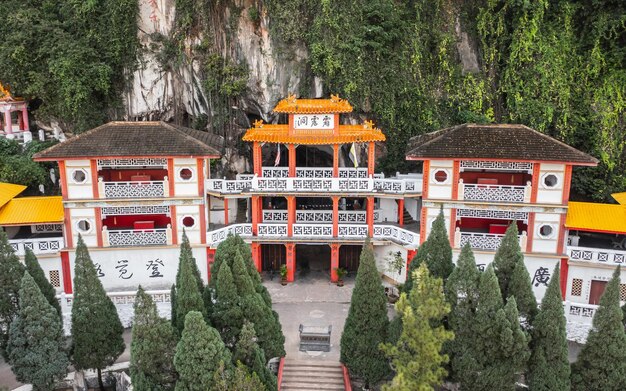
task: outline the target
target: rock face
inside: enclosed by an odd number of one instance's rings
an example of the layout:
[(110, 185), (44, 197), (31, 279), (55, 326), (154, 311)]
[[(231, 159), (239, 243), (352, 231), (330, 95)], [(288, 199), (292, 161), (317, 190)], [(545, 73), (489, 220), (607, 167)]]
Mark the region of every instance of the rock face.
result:
[[(195, 117), (202, 114), (211, 115), (211, 108), (202, 88), (202, 65), (194, 54), (194, 48), (202, 42), (204, 36), (187, 37), (184, 43), (185, 48), (182, 61), (177, 65), (165, 67), (157, 61), (162, 45), (158, 37), (169, 37), (175, 26), (175, 0), (138, 0), (140, 5), (139, 36), (142, 45), (138, 68), (134, 74), (133, 81), (124, 97), (126, 119), (160, 119), (165, 120)], [(212, 10), (211, 20), (222, 21), (224, 26), (235, 17), (236, 33), (230, 32), (229, 44), (220, 45), (219, 50), (235, 59), (239, 63), (246, 63), (249, 70), (248, 88), (240, 103), (242, 111), (270, 122), (270, 111), (279, 99), (291, 92), (297, 92), (306, 75), (306, 65), (307, 53), (304, 47), (281, 48), (281, 55), (269, 34), (269, 19), (265, 10), (253, 0), (230, 0)], [(251, 7), (258, 11), (256, 21), (251, 18)], [(320, 82), (315, 81), (313, 88), (321, 91)], [(221, 43), (227, 40), (217, 36), (216, 41)], [(226, 35), (226, 31), (218, 31), (216, 35)]]

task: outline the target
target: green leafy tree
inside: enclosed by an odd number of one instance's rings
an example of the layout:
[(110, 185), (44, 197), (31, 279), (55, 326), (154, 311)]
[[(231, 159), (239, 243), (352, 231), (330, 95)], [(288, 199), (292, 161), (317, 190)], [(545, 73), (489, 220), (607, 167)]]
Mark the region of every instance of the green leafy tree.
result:
[(220, 367), (215, 373), (213, 386), (211, 391), (271, 391), (263, 383), (256, 373), (250, 372), (246, 366), (239, 361), (233, 371), (227, 371), (225, 367), (224, 363), (220, 363)]
[(59, 302), (56, 298), (56, 293), (55, 289), (45, 276), (45, 275), (34, 253), (30, 249), (26, 249), (25, 260), (26, 269), (33, 278), (48, 301), (57, 311), (60, 317), (62, 316), (61, 309)]
[(176, 382), (176, 374), (173, 363), (177, 340), (174, 330), (168, 320), (159, 317), (155, 303), (140, 285), (135, 299), (132, 331), (130, 372), (133, 388), (157, 391), (164, 391), (173, 390)]
[(387, 334), (389, 323), (386, 305), (386, 298), (379, 273), (375, 263), (374, 253), (368, 238), (361, 252), (355, 285), (353, 290), (349, 312), (344, 327), (340, 343), (341, 348), (340, 361), (346, 365), (352, 374), (362, 378), (367, 386), (372, 385), (387, 375), (389, 371), (389, 367), (384, 355), (379, 348), (380, 344), (387, 342)]
[(19, 291), (22, 277), (25, 269), (14, 252), (8, 241), (8, 237), (4, 231), (0, 229), (0, 351), (5, 359), (7, 356), (6, 351), (6, 347), (10, 325), (17, 315), (19, 310)]
[(445, 282), (454, 269), (454, 265), (452, 259), (452, 251), (444, 218), (443, 209), (441, 209), (438, 216), (433, 223), (432, 229), (429, 234), (427, 239), (420, 247), (415, 257), (410, 264), (407, 280), (404, 286), (404, 291), (408, 293), (412, 289), (414, 272), (423, 262), (427, 265), (431, 274), (435, 277), (442, 278)]
[(519, 242), (517, 225), (514, 221), (509, 226), (495, 254), (493, 264), (498, 280), (502, 296), (505, 299), (514, 296), (518, 304), (518, 311), (531, 322), (537, 311), (537, 305), (532, 288), (531, 280), (524, 263), (524, 257)]
[(214, 383), (215, 374), (221, 362), (229, 365), (231, 361), (231, 354), (220, 338), (218, 331), (205, 323), (203, 314), (198, 311), (191, 311), (186, 315), (184, 327), (181, 338), (177, 345), (174, 360), (174, 364), (179, 376), (175, 389), (187, 391), (202, 391), (211, 390)]
[(245, 364), (251, 371), (257, 375), (267, 390), (277, 390), (277, 379), (269, 370), (266, 366), (266, 360), (263, 351), (258, 345), (256, 341), (256, 333), (254, 329), (254, 325), (246, 320), (243, 326), (233, 353), (233, 361)]
[(72, 362), (77, 370), (96, 369), (100, 386), (103, 390), (101, 370), (110, 365), (123, 353), (125, 346), (122, 336), (124, 330), (120, 320), (115, 306), (106, 293), (99, 279), (94, 265), (81, 235), (79, 236), (76, 248), (74, 279), (74, 297), (71, 316), (72, 322), (71, 328), (72, 344)]
[(65, 344), (61, 320), (55, 308), (51, 306), (29, 273), (24, 273), (19, 292), (19, 311), (17, 319), (11, 325), (7, 349), (9, 353), (9, 358), (12, 365), (12, 369), (19, 381), (32, 384), (34, 390), (43, 391), (53, 390), (56, 383), (66, 375), (69, 362), (67, 355), (64, 349)]
[(448, 361), (448, 356), (441, 353), (444, 342), (454, 339), (454, 334), (446, 329), (441, 324), (444, 318), (450, 311), (450, 307), (445, 298), (442, 279), (431, 276), (426, 265), (422, 264), (414, 276), (414, 284), (412, 290), (409, 294), (403, 293), (395, 307), (402, 318), (403, 328), (398, 344), (386, 344), (382, 347), (396, 373), (390, 384), (384, 386), (383, 390), (433, 390), (442, 383), (447, 373), (443, 367)]
[(533, 322), (531, 346), (531, 354), (529, 362), (529, 369), (527, 377), (530, 390), (545, 391), (570, 390), (570, 365), (568, 359), (568, 348), (565, 316), (563, 306), (563, 300), (560, 288), (560, 270), (557, 264), (541, 304), (541, 307)]
[(230, 268), (228, 263), (223, 263), (219, 270), (218, 275), (214, 277), (216, 281), (214, 310), (212, 314), (212, 323), (219, 332), (226, 345), (231, 347), (234, 346), (236, 340), (241, 330), (244, 316), (240, 304), (240, 298), (237, 291)]
[(180, 336), (182, 332), (185, 324), (185, 317), (191, 311), (198, 311), (206, 317), (206, 308), (202, 296), (202, 292), (199, 287), (198, 281), (194, 271), (193, 261), (188, 258), (188, 254), (181, 250), (181, 259), (179, 263), (180, 268), (178, 272), (175, 296), (176, 301), (175, 310), (175, 328)]
[(621, 267), (618, 266), (615, 271), (603, 294), (593, 319), (593, 326), (589, 333), (586, 343), (580, 353), (577, 360), (572, 366), (571, 383), (573, 391), (618, 390), (626, 389), (626, 335), (622, 321), (622, 313), (619, 305), (620, 301), (620, 279)]

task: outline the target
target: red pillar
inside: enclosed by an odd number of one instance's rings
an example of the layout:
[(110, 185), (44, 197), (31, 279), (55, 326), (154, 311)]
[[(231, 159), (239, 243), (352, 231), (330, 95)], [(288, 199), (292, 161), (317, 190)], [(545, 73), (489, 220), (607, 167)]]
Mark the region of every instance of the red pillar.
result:
[(224, 198), (224, 223), (225, 225), (229, 225), (229, 212), (228, 199), (226, 198)]
[(567, 292), (568, 274), (569, 265), (568, 264), (568, 258), (563, 258), (561, 259), (560, 268), (560, 285), (563, 301), (564, 299), (565, 301)]
[(374, 232), (373, 226), (374, 220), (374, 197), (367, 197), (366, 208), (366, 219), (368, 227), (368, 232), (370, 237), (372, 237)]
[(61, 257), (62, 266), (63, 282), (64, 292), (67, 294), (72, 294), (73, 290), (72, 289), (72, 280), (70, 263), (69, 258), (69, 254), (67, 251), (63, 251), (60, 253)]
[(23, 128), (21, 128), (25, 131), (30, 131), (29, 125), (28, 110), (26, 106), (25, 105), (22, 109), (22, 114)]
[(252, 225), (252, 231), (253, 235), (257, 235), (258, 230), (259, 216), (258, 208), (259, 206), (259, 201), (260, 197), (258, 196), (252, 196), (251, 206), (252, 210), (251, 209)]
[(261, 247), (260, 243), (254, 243), (254, 241), (251, 245), (251, 249), (253, 261), (257, 270), (257, 271), (261, 272), (262, 268), (262, 260)]
[(293, 236), (293, 224), (295, 223), (296, 217), (296, 213), (295, 196), (287, 196), (288, 212), (288, 236), (291, 237)]
[(296, 250), (295, 247), (295, 243), (285, 243), (286, 249), (286, 256), (287, 278), (287, 282), (293, 282), (295, 278), (295, 269), (296, 265), (295, 254)]
[(339, 209), (338, 211), (339, 198), (338, 196), (334, 196), (333, 198), (332, 196), (333, 206), (333, 237), (338, 237)]
[(262, 176), (262, 151), (259, 142), (254, 142), (253, 145), (253, 165), (254, 173), (258, 176)]
[(177, 216), (177, 212), (176, 207), (177, 206), (174, 205), (170, 206), (170, 215), (172, 234), (172, 244), (177, 246), (178, 242), (178, 237)]
[(207, 281), (210, 281), (211, 277), (211, 268), (215, 258), (215, 253), (216, 249), (208, 248), (207, 249)]
[(340, 244), (334, 243), (330, 245), (331, 247), (331, 282), (336, 282), (338, 281), (338, 277), (336, 269), (339, 267), (339, 248)]
[(339, 144), (333, 144), (333, 177), (335, 177), (335, 178), (339, 176)]
[(370, 142), (368, 146), (368, 176), (370, 176), (374, 174), (375, 168), (375, 144), (374, 142)]
[(398, 222), (400, 227), (403, 227), (404, 223), (404, 199), (399, 199), (398, 202)]
[(293, 144), (288, 144), (288, 151), (289, 151), (288, 155), (289, 173), (289, 177), (295, 177), (296, 175), (296, 146)]

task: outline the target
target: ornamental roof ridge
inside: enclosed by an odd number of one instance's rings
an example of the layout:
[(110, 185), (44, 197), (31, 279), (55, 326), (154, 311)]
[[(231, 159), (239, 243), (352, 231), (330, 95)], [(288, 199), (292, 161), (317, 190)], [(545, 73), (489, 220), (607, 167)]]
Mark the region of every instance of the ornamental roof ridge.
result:
[(327, 99), (318, 98), (306, 99), (297, 98), (294, 94), (289, 94), (287, 97), (278, 102), (273, 111), (277, 113), (300, 114), (319, 114), (342, 113), (352, 112), (353, 108), (347, 100), (341, 98), (337, 95), (333, 94)]

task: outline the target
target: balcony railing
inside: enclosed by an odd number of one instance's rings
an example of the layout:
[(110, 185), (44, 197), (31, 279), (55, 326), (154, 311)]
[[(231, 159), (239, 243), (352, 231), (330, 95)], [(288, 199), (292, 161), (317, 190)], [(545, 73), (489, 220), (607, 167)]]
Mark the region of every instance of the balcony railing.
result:
[[(296, 223), (333, 223), (333, 210), (296, 210)], [(346, 211), (340, 210), (338, 214), (338, 219), (339, 223), (347, 223), (366, 224), (366, 211)], [(284, 222), (288, 221), (288, 210), (269, 210), (265, 209), (263, 212), (263, 222), (273, 223)], [(375, 222), (379, 221), (380, 211), (375, 209), (374, 214), (374, 220)]]
[(172, 245), (172, 232), (169, 224), (167, 228), (147, 229), (134, 229), (112, 230), (108, 230), (106, 226), (103, 227), (103, 246), (106, 247), (113, 246), (136, 246), (159, 245)]
[(505, 202), (530, 203), (531, 188), (531, 184), (529, 181), (526, 186), (489, 185), (487, 184), (465, 184), (462, 179), (459, 180), (458, 193), (458, 200), (477, 201)]
[(626, 261), (626, 251), (619, 251), (607, 249), (595, 248), (588, 247), (568, 246), (566, 251), (571, 261), (576, 261), (591, 262), (595, 263), (617, 265), (624, 264)]
[(28, 249), (32, 250), (34, 254), (50, 254), (57, 253), (64, 245), (64, 241), (63, 237), (51, 237), (49, 238), (39, 238), (17, 239), (9, 240), (9, 243), (18, 256), (24, 256), (27, 248)]
[[(472, 249), (492, 251), (497, 250), (505, 234), (476, 233), (478, 232), (461, 232), (457, 226), (455, 233), (454, 244), (455, 242), (455, 248), (462, 248), (467, 243), (469, 243)], [(519, 237), (520, 246), (523, 252), (525, 250), (527, 241), (527, 235), (524, 230)]]
[[(301, 168), (296, 168), (296, 178), (333, 178), (333, 168), (325, 167), (303, 167)], [(359, 167), (355, 168), (341, 167), (339, 170), (339, 178), (368, 178), (368, 169)], [(286, 167), (262, 167), (262, 177), (285, 178), (289, 176), (289, 169)], [(384, 174), (375, 174), (374, 177), (384, 177)]]
[[(410, 248), (418, 248), (420, 241), (420, 234), (398, 227), (389, 225), (374, 225), (374, 231), (373, 238), (379, 240), (388, 240)], [(208, 232), (207, 237), (208, 244), (212, 247), (216, 247), (220, 242), (226, 239), (229, 234), (237, 234), (246, 239), (251, 239), (255, 237), (252, 234), (252, 224), (236, 224)], [(319, 239), (328, 239), (333, 237), (332, 232), (332, 224), (293, 224), (293, 237)], [(258, 233), (257, 237), (283, 239), (287, 237), (288, 226), (286, 223), (276, 224), (277, 223), (269, 224), (258, 224)], [(353, 239), (365, 239), (368, 234), (368, 226), (356, 224), (338, 224), (339, 233), (338, 238)]]
[(565, 315), (568, 321), (578, 322), (579, 323), (591, 325), (593, 317), (598, 306), (596, 305), (587, 304), (564, 301), (564, 309)]
[(422, 190), (422, 178), (404, 178), (400, 179), (380, 178), (324, 178), (262, 177), (253, 177), (245, 176), (234, 180), (218, 179), (209, 179), (206, 183), (206, 190), (226, 194), (236, 194), (246, 192), (272, 193), (281, 192), (318, 192), (322, 193), (335, 192), (368, 193), (401, 194), (419, 194)]
[(169, 185), (167, 177), (162, 181), (139, 181), (117, 182), (104, 182), (101, 177), (98, 184), (100, 196), (104, 198), (142, 198), (165, 197), (169, 197)]

